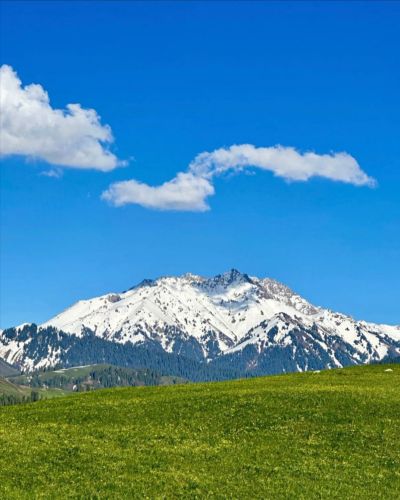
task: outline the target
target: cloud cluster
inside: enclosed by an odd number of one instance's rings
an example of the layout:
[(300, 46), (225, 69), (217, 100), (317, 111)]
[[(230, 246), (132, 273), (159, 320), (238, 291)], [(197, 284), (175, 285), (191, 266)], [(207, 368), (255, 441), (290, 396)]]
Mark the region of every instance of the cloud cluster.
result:
[(281, 177), (288, 181), (306, 181), (313, 177), (321, 177), (334, 181), (339, 181), (352, 184), (356, 186), (374, 186), (376, 181), (362, 171), (356, 160), (350, 155), (345, 152), (319, 155), (313, 152), (300, 153), (293, 148), (280, 146), (268, 147), (258, 147), (248, 144), (243, 144), (201, 153), (190, 164), (187, 172), (181, 172), (173, 179), (159, 186), (152, 186), (132, 180), (114, 183), (103, 193), (102, 197), (114, 205), (136, 204), (149, 208), (164, 210), (175, 210), (204, 211), (210, 209), (205, 199), (215, 193), (212, 182), (213, 178), (229, 171), (239, 172), (245, 169), (254, 168), (270, 171), (276, 176)]
[[(133, 179), (114, 183), (101, 195), (103, 199), (116, 206), (135, 204), (151, 209), (185, 211), (205, 211), (209, 209), (207, 198), (215, 194), (213, 180), (227, 172), (238, 172), (257, 169), (268, 171), (288, 181), (307, 181), (314, 176), (360, 186), (375, 186), (375, 181), (362, 170), (354, 157), (344, 152), (325, 154), (310, 152), (302, 153), (291, 147), (276, 146), (270, 147), (259, 147), (249, 144), (241, 144), (198, 154), (184, 172), (180, 172), (172, 179), (158, 186), (151, 186)], [(60, 177), (63, 171), (58, 167), (89, 168), (106, 172), (124, 164), (108, 149), (113, 140), (110, 126), (101, 124), (99, 116), (95, 110), (82, 108), (80, 104), (68, 104), (65, 110), (52, 108), (47, 93), (41, 85), (35, 84), (24, 86), (11, 66), (3, 65), (0, 70), (0, 155), (20, 155), (43, 160), (56, 167), (41, 174), (50, 177)]]
[(41, 85), (35, 84), (23, 86), (15, 71), (8, 65), (2, 65), (0, 69), (0, 152), (1, 156), (10, 155), (20, 155), (43, 160), (53, 165), (85, 169), (90, 168), (106, 171), (112, 170), (122, 164), (115, 155), (108, 150), (108, 146), (112, 143), (113, 139), (110, 126), (100, 124), (100, 118), (94, 109), (83, 109), (80, 104), (68, 104), (65, 110), (55, 109), (51, 107), (48, 94)]

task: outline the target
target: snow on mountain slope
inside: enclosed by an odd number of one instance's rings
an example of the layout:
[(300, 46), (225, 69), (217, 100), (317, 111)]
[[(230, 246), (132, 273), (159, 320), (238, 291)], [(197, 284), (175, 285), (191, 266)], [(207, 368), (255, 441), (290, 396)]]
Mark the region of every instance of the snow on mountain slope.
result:
[[(143, 342), (149, 339), (159, 342), (165, 350), (173, 352), (177, 337), (194, 338), (201, 344), (205, 358), (216, 356), (207, 346), (207, 339), (216, 338), (218, 354), (240, 349), (243, 340), (257, 325), (264, 324), (267, 330), (276, 327), (281, 331), (290, 331), (299, 326), (310, 328), (316, 323), (324, 336), (335, 334), (355, 349), (355, 356), (380, 359), (390, 351), (391, 342), (384, 341), (387, 336), (394, 341), (400, 340), (400, 332), (398, 328), (358, 322), (347, 316), (331, 312), (314, 306), (282, 284), (270, 279), (260, 279), (233, 270), (210, 279), (189, 274), (181, 277), (166, 277), (153, 281), (147, 281), (121, 294), (110, 294), (78, 303), (41, 326), (52, 325), (64, 331), (80, 335), (84, 326), (103, 338), (119, 342)], [(279, 321), (280, 313), (284, 313), (295, 322), (285, 329)], [(250, 341), (256, 343), (256, 336)]]
[[(40, 326), (45, 327), (50, 325), (69, 333), (81, 334), (83, 328), (88, 328), (101, 337), (123, 343), (129, 341), (133, 343), (150, 339), (159, 341), (166, 350), (172, 350), (177, 332), (202, 342), (211, 335), (215, 337), (221, 352), (236, 344), (250, 329), (265, 319), (269, 319), (279, 312), (307, 315), (319, 311), (287, 288), (272, 280), (258, 280), (233, 270), (208, 280), (194, 275), (161, 278), (153, 282), (148, 281), (121, 294), (109, 294), (92, 299), (78, 302), (70, 308)], [(207, 349), (204, 345), (204, 355), (208, 355)]]
[[(235, 270), (208, 279), (190, 274), (179, 277), (163, 277), (156, 280), (147, 280), (123, 293), (113, 293), (87, 300), (80, 301), (40, 326), (39, 331), (51, 326), (58, 330), (81, 337), (89, 330), (101, 339), (120, 344), (147, 345), (158, 345), (166, 352), (180, 354), (207, 362), (243, 364), (243, 370), (255, 369), (264, 366), (263, 372), (268, 372), (267, 363), (274, 363), (279, 371), (279, 363), (286, 366), (282, 370), (303, 370), (315, 367), (333, 367), (379, 360), (388, 355), (400, 355), (400, 327), (374, 324), (355, 320), (348, 316), (314, 306), (282, 284), (274, 280), (252, 277)], [(24, 359), (23, 342), (13, 339), (4, 340), (0, 333), (0, 356), (11, 362)], [(56, 364), (57, 354), (48, 352), (48, 364)], [(31, 359), (30, 367), (39, 363)]]

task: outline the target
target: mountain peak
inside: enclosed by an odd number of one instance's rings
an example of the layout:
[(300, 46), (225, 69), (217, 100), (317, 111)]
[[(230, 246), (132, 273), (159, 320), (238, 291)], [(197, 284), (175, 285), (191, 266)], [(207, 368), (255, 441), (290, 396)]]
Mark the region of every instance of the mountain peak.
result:
[(207, 288), (211, 288), (213, 289), (219, 287), (226, 288), (234, 284), (247, 283), (254, 283), (251, 279), (246, 273), (242, 273), (237, 269), (233, 268), (222, 274), (219, 274), (207, 280), (202, 284)]
[(142, 280), (142, 281), (128, 289), (128, 291), (135, 290), (135, 289), (144, 287), (149, 286), (155, 286), (156, 284), (156, 280), (155, 280), (147, 278), (145, 279)]
[(243, 276), (245, 276), (245, 274), (240, 272), (240, 271), (235, 268), (231, 268), (231, 269), (222, 274), (225, 276), (229, 276), (235, 278)]

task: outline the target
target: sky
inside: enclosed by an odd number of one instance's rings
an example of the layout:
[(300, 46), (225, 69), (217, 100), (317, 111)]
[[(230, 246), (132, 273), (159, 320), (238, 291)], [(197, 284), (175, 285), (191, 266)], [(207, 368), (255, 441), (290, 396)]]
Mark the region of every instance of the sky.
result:
[(234, 267), (253, 276), (277, 278), (315, 304), (370, 321), (400, 324), (400, 31), (400, 2), (385, 2), (64, 2), (4, 2), (0, 4), (1, 227), (0, 324), (2, 328), (26, 322), (42, 322), (79, 300), (128, 288), (143, 279), (190, 272), (210, 277)]

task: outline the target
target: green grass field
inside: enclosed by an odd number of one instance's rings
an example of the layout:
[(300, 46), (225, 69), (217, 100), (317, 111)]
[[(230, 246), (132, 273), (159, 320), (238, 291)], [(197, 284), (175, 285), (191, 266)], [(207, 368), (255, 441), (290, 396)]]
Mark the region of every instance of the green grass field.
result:
[(170, 387), (145, 387), (102, 390), (0, 409), (0, 498), (144, 498), (322, 498), (342, 498), (398, 499), (400, 495), (400, 365), (377, 365), (314, 373), (296, 374), (218, 383), (181, 385)]

